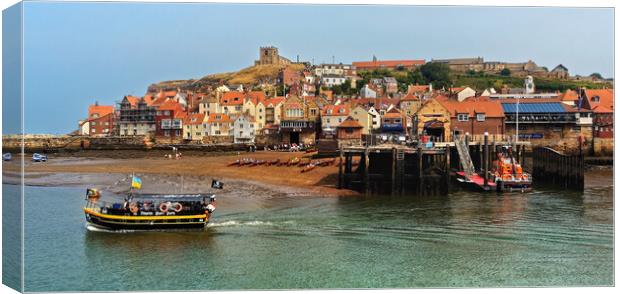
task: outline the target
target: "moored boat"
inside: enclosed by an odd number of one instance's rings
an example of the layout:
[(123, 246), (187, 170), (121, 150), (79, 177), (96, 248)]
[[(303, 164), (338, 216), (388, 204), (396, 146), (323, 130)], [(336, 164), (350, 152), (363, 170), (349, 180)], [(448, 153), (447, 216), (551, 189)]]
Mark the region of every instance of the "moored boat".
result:
[(34, 153), (32, 157), (32, 161), (35, 162), (47, 162), (48, 158), (47, 155), (40, 154), (38, 153)]
[(492, 175), (497, 187), (497, 191), (502, 192), (506, 191), (508, 192), (515, 191), (528, 192), (532, 190), (532, 175), (524, 171), (521, 165), (514, 157), (512, 153), (512, 148), (509, 146), (502, 147), (502, 152), (497, 152), (497, 158), (493, 163), (493, 170)]
[(12, 154), (10, 153), (5, 153), (2, 155), (3, 161), (8, 161), (12, 160)]

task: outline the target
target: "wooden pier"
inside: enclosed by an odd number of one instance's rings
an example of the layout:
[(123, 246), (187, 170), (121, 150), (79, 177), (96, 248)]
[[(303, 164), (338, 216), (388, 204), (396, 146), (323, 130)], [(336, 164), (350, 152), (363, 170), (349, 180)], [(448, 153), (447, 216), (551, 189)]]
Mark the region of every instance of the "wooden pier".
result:
[(585, 166), (583, 154), (571, 155), (567, 155), (550, 148), (537, 148), (533, 150), (533, 175), (534, 179), (545, 179), (537, 182), (544, 185), (553, 186), (565, 189), (579, 190), (583, 191), (584, 187), (584, 174)]
[[(345, 147), (340, 150), (340, 163), (338, 183), (338, 188), (356, 190), (367, 194), (416, 195), (430, 196), (435, 195), (446, 195), (450, 191), (451, 181), (457, 171), (463, 171), (463, 162), (460, 157), (455, 142), (437, 142), (431, 147), (410, 147), (401, 145), (389, 144), (365, 147), (361, 146)], [(481, 137), (479, 141), (471, 141), (469, 136), (463, 136), (464, 145), (469, 158), (470, 169), (478, 172), (487, 182), (491, 164), (502, 146), (511, 145), (516, 159), (520, 162), (524, 162), (526, 151), (529, 146), (529, 142), (491, 142), (486, 138)], [(485, 185), (486, 190), (491, 190), (490, 185)], [(461, 155), (465, 151), (461, 150)]]
[(368, 147), (346, 147), (340, 151), (341, 163), (339, 173), (339, 187), (369, 193), (400, 195), (412, 192), (421, 195), (434, 195), (447, 194), (450, 182), (448, 173), (449, 153), (446, 148), (413, 148), (400, 145), (383, 145)]

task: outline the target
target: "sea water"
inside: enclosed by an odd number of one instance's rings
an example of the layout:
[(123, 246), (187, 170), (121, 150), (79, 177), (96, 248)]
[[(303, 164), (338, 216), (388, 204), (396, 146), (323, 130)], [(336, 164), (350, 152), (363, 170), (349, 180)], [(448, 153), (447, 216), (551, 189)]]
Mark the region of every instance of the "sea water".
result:
[[(222, 289), (398, 288), (445, 287), (582, 286), (613, 285), (613, 185), (610, 172), (607, 178), (587, 186), (583, 193), (544, 189), (525, 194), (496, 194), (459, 191), (443, 197), (388, 196), (332, 197), (292, 197), (285, 194), (267, 197), (229, 194), (218, 198), (218, 208), (206, 229), (201, 231), (112, 233), (87, 231), (83, 209), (85, 188), (25, 187), (25, 291), (203, 290)], [(18, 186), (3, 185), (4, 193), (17, 192)]]

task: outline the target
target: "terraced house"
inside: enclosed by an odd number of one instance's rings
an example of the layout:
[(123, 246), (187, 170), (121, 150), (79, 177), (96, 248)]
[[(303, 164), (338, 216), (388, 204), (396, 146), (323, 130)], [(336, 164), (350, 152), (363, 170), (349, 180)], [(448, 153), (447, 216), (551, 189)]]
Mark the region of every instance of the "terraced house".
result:
[(127, 95), (123, 99), (118, 105), (119, 113), (118, 123), (119, 127), (119, 136), (127, 136), (146, 135), (153, 134), (156, 130), (156, 121), (155, 119), (157, 111), (155, 107), (148, 104), (143, 97), (141, 98)]
[(193, 113), (188, 115), (185, 119), (183, 127), (184, 131), (183, 132), (183, 139), (191, 141), (197, 141), (201, 142), (204, 136), (208, 136), (208, 125), (206, 120), (207, 116), (203, 113)]
[(282, 137), (282, 141), (289, 144), (297, 144), (301, 143), (308, 144), (314, 144), (315, 142), (320, 123), (320, 111), (318, 105), (313, 101), (307, 102), (296, 96), (290, 96), (284, 103), (282, 107), (282, 113), (280, 125), (280, 130)]

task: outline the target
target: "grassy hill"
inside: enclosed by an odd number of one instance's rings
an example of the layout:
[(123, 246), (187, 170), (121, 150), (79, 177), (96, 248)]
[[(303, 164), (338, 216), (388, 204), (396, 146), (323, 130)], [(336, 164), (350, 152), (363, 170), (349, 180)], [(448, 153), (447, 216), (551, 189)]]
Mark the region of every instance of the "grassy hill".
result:
[(194, 90), (211, 85), (211, 86), (218, 85), (222, 82), (226, 84), (232, 84), (255, 85), (265, 82), (275, 82), (276, 79), (280, 70), (286, 67), (296, 70), (302, 70), (305, 66), (301, 64), (291, 64), (287, 65), (259, 65), (248, 67), (236, 72), (219, 73), (208, 75), (197, 80), (186, 80), (164, 81), (149, 86), (149, 92), (155, 92), (161, 89), (174, 89), (178, 88)]

